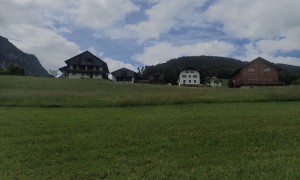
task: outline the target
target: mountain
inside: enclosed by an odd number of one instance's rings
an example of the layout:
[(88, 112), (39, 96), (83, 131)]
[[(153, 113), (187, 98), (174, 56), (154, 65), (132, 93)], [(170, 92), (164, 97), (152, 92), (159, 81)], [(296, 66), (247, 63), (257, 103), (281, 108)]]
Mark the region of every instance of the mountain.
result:
[[(192, 67), (198, 70), (201, 74), (201, 82), (203, 83), (206, 77), (210, 77), (215, 76), (222, 79), (229, 79), (234, 71), (239, 68), (243, 66), (249, 62), (241, 61), (236, 59), (224, 57), (210, 56), (184, 56), (186, 57), (181, 57), (170, 60), (165, 63), (155, 65), (151, 66), (147, 66), (143, 67), (141, 71), (143, 77), (145, 78), (152, 74), (159, 73), (164, 74), (166, 78), (170, 81), (175, 84), (177, 82), (178, 74), (183, 70), (187, 68)], [(300, 66), (294, 66), (283, 64), (276, 64), (283, 69), (280, 75), (281, 80), (285, 81), (287, 85), (288, 84), (300, 78)]]
[(16, 64), (20, 66), (24, 69), (25, 73), (25, 75), (38, 76), (47, 76), (49, 75), (47, 71), (43, 68), (36, 56), (29, 54), (23, 52), (15, 46), (5, 38), (1, 36), (0, 37), (0, 68), (4, 68), (9, 64)]

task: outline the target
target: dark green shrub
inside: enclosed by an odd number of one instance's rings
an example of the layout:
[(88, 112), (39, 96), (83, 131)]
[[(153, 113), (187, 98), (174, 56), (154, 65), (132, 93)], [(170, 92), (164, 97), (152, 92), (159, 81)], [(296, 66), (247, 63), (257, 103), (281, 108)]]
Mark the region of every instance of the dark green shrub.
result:
[(25, 72), (23, 68), (20, 66), (16, 64), (9, 64), (7, 68), (6, 69), (6, 74), (9, 75), (13, 75), (24, 76)]

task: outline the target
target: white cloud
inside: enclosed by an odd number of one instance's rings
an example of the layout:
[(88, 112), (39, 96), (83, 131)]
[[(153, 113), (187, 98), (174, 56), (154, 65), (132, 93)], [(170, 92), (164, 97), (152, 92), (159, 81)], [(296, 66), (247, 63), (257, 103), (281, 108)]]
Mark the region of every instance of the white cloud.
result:
[(65, 65), (64, 61), (73, 56), (81, 51), (79, 46), (67, 40), (63, 37), (53, 31), (46, 29), (37, 28), (32, 26), (24, 25), (19, 25), (14, 28), (14, 33), (11, 34), (10, 37), (14, 37), (14, 34), (18, 35), (18, 38), (12, 41), (16, 46), (25, 52), (33, 54), (37, 56), (43, 66), (47, 69), (52, 68), (56, 69)]
[(287, 29), (291, 29), (297, 27), (299, 27), (300, 23), (298, 19), (300, 16), (298, 8), (300, 5), (300, 1), (296, 0), (291, 0), (287, 1), (279, 0), (275, 2), (274, 0), (263, 0), (265, 1), (257, 0), (248, 1), (228, 0), (220, 0), (219, 2), (211, 6), (208, 10), (206, 14), (207, 19), (213, 22), (221, 22), (224, 26), (223, 30), (229, 35), (235, 37), (256, 39), (267, 38), (271, 38), (275, 36), (284, 36)]
[(95, 47), (93, 46), (91, 47), (90, 48), (89, 46), (88, 51), (95, 55), (97, 55), (97, 51)]
[(97, 30), (100, 30), (104, 28), (112, 27), (116, 22), (123, 21), (128, 14), (135, 11), (139, 11), (139, 7), (134, 4), (130, 1), (126, 0), (96, 0), (98, 1), (92, 0), (78, 0), (71, 8), (68, 13), (73, 16), (72, 20), (74, 20), (77, 24), (81, 26), (85, 26), (93, 28)]
[[(208, 55), (231, 56), (236, 49), (245, 50), (238, 54), (245, 54), (238, 59), (247, 60), (260, 56), (268, 58), (272, 61), (300, 65), (300, 59), (291, 57), (275, 57), (274, 53), (279, 51), (284, 52), (299, 50), (300, 44), (300, 14), (298, 10), (300, 1), (296, 0), (283, 1), (265, 0), (242, 1), (238, 0), (219, 0), (210, 5), (208, 10), (200, 9), (211, 1), (207, 0), (144, 0), (83, 0), (73, 1), (33, 0), (2, 0), (0, 8), (0, 35), (5, 36), (23, 51), (36, 55), (46, 69), (59, 67), (64, 65), (64, 61), (82, 51), (80, 46), (71, 41), (74, 32), (84, 27), (87, 31), (83, 33), (92, 33), (99, 38), (104, 38), (107, 44), (113, 39), (120, 39), (124, 38), (139, 42), (141, 46), (146, 46), (143, 53), (129, 52), (135, 54), (132, 58), (141, 63), (147, 65), (160, 63), (175, 57), (187, 55)], [(137, 70), (133, 65), (109, 58), (107, 58), (110, 69), (115, 70), (119, 68), (126, 67), (132, 70)], [(243, 39), (250, 41), (243, 48), (236, 48), (232, 43), (228, 43), (223, 39), (228, 39), (232, 42)], [(141, 14), (146, 17), (141, 18), (139, 22), (130, 21), (130, 25), (125, 22), (131, 13)], [(91, 52), (97, 54), (97, 49), (102, 49), (94, 44), (90, 46), (84, 43)], [(205, 34), (206, 40), (199, 39), (200, 43), (195, 43), (198, 38), (190, 39), (198, 34)], [(214, 31), (218, 30), (217, 36), (208, 37), (211, 32), (207, 32), (207, 27)], [(179, 35), (170, 34), (171, 30), (178, 30)], [(146, 7), (139, 7), (146, 3), (148, 10), (142, 11)], [(113, 57), (111, 53), (104, 56)], [(222, 34), (222, 38), (218, 37), (218, 33)], [(100, 56), (105, 55), (103, 51)], [(190, 28), (195, 28), (192, 32)]]
[[(261, 48), (257, 45), (254, 43), (249, 43), (244, 46), (245, 50), (245, 55), (243, 56), (236, 56), (233, 58), (239, 59), (245, 61), (251, 61), (258, 57), (261, 57), (271, 62), (276, 63), (287, 64), (291, 65), (300, 66), (300, 59), (297, 57), (282, 56), (278, 56), (273, 54), (273, 50), (265, 49), (261, 50)], [(268, 48), (268, 47), (269, 46), (265, 47)], [(272, 48), (273, 47), (269, 48), (272, 49)]]
[(170, 43), (166, 42), (161, 42), (156, 44), (152, 46), (146, 47), (143, 54), (138, 54), (133, 57), (135, 59), (139, 62), (143, 63), (145, 65), (151, 65), (165, 62), (168, 60), (182, 56), (187, 56), (187, 55), (191, 56), (196, 55), (204, 55), (223, 56), (227, 56), (231, 55), (235, 48), (232, 44), (220, 41), (214, 40), (215, 41), (197, 43), (197, 44), (179, 46), (175, 46)]
[(105, 58), (103, 59), (108, 65), (108, 67), (110, 71), (110, 73), (114, 71), (124, 67), (131, 70), (136, 72), (137, 71), (137, 67), (135, 67), (131, 64), (129, 63), (125, 63), (121, 61), (110, 58)]
[(166, 34), (172, 29), (181, 27), (185, 25), (191, 26), (195, 20), (199, 21), (201, 18), (197, 12), (197, 8), (202, 7), (207, 0), (191, 0), (187, 1), (177, 0), (165, 0), (163, 1), (155, 1), (156, 3), (149, 9), (145, 11), (146, 17), (147, 15), (147, 20), (136, 24), (131, 24), (127, 25), (123, 28), (119, 29), (111, 29), (106, 33), (112, 38), (137, 38), (139, 42), (143, 42), (150, 39), (159, 39), (162, 34)]
[(53, 19), (57, 19), (58, 15), (55, 13), (65, 6), (62, 2), (49, 0), (40, 1), (38, 0), (2, 0), (0, 8), (0, 34), (8, 39), (20, 49), (25, 52), (36, 55), (46, 70), (52, 68), (56, 69), (65, 65), (63, 61), (71, 57), (75, 54), (81, 51), (79, 46), (63, 37), (60, 33), (71, 33), (71, 29), (64, 27), (55, 27), (53, 24)]
[(273, 62), (288, 63), (295, 65), (300, 65), (300, 59), (291, 57), (281, 57), (280, 54), (275, 57), (275, 53), (279, 51), (284, 52), (289, 52), (295, 50), (299, 50), (300, 44), (300, 22), (299, 20), (300, 16), (298, 8), (300, 5), (300, 1), (294, 0), (285, 1), (281, 0), (276, 1), (272, 0), (266, 0), (262, 1), (258, 0), (247, 1), (231, 0), (221, 0), (209, 7), (205, 15), (206, 19), (212, 23), (221, 23), (223, 26), (222, 31), (228, 36), (233, 39), (247, 39), (251, 42), (245, 45), (245, 56), (238, 58), (250, 60), (258, 56), (266, 57), (266, 58)]

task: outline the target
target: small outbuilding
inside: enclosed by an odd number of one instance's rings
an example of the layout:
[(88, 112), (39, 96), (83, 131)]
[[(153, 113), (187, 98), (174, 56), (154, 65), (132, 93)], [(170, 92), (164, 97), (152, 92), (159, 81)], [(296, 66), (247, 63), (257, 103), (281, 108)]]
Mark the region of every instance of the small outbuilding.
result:
[(152, 74), (148, 76), (148, 80), (150, 84), (167, 84), (171, 82), (163, 75), (165, 74), (158, 73), (154, 73), (156, 74)]
[(123, 68), (119, 69), (111, 73), (113, 76), (113, 81), (116, 82), (121, 82), (134, 83), (138, 76), (139, 75), (135, 72), (126, 68)]
[(206, 78), (206, 86), (213, 87), (221, 87), (222, 85), (222, 80), (221, 80), (214, 76), (215, 77), (210, 77)]

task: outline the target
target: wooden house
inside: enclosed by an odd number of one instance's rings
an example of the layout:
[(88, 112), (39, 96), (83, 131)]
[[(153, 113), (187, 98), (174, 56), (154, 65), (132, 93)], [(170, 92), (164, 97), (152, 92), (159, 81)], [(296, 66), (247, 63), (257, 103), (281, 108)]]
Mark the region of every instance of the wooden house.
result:
[(87, 51), (84, 52), (73, 57), (64, 62), (68, 65), (59, 69), (63, 74), (62, 76), (65, 77), (75, 79), (86, 78), (90, 78), (107, 79), (108, 77), (109, 72), (107, 64), (99, 58)]
[(152, 74), (148, 76), (149, 83), (154, 84), (166, 84), (170, 83), (164, 75), (160, 73), (155, 73), (157, 74)]
[(200, 73), (196, 70), (193, 68), (188, 68), (184, 70), (180, 72), (180, 73), (178, 77), (178, 85), (181, 86), (199, 86), (200, 84)]
[(134, 83), (136, 80), (138, 76), (136, 72), (133, 71), (126, 68), (122, 68), (120, 69), (119, 69), (111, 73), (113, 76), (113, 81), (116, 82), (125, 82)]
[(249, 86), (271, 86), (284, 85), (284, 82), (279, 81), (279, 73), (281, 69), (274, 64), (260, 57), (258, 57), (244, 66), (234, 72), (231, 77), (231, 83), (232, 81), (234, 87)]

